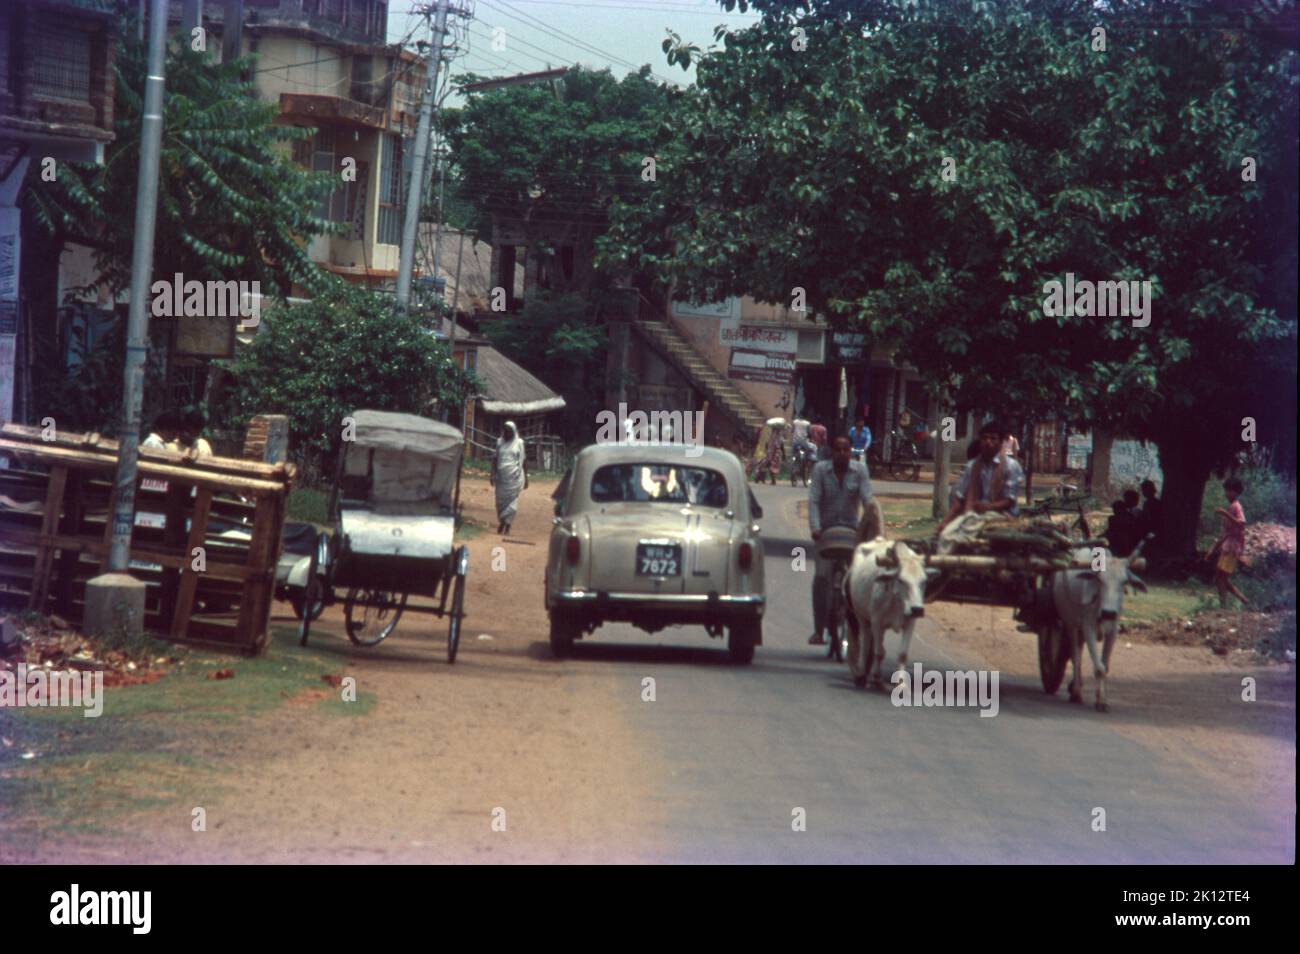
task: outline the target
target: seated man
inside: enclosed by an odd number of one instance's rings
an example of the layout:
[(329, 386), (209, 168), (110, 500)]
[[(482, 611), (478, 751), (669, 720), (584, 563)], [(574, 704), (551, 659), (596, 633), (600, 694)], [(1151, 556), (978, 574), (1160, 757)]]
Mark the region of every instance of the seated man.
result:
[(1003, 441), (1009, 432), (1003, 426), (989, 421), (980, 431), (980, 452), (965, 465), (953, 494), (952, 504), (939, 530), (963, 513), (1005, 512), (1011, 516), (1019, 516), (1018, 498), (1023, 478), (1023, 469), (1014, 457), (1004, 457), (1000, 452)]
[(1109, 519), (1105, 531), (1105, 536), (1109, 544), (1110, 551), (1117, 556), (1128, 556), (1136, 544), (1135, 534), (1136, 520), (1132, 512), (1130, 503), (1124, 498), (1112, 502), (1112, 515)]

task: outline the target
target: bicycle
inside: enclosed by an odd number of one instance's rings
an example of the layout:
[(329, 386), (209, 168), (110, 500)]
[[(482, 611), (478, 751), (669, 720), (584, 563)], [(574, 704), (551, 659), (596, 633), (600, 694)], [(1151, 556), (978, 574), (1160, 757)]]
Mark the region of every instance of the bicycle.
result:
[(814, 451), (806, 446), (796, 446), (792, 449), (790, 468), (790, 478), (792, 487), (796, 486), (796, 480), (800, 481), (804, 487), (807, 487), (814, 459)]
[(831, 633), (826, 657), (840, 663), (850, 658), (849, 628), (847, 620), (848, 606), (843, 590), (844, 583), (857, 543), (857, 533), (854, 529), (842, 527), (832, 527), (823, 531), (816, 542), (819, 556), (833, 560), (833, 566), (830, 581), (831, 590), (827, 618)]

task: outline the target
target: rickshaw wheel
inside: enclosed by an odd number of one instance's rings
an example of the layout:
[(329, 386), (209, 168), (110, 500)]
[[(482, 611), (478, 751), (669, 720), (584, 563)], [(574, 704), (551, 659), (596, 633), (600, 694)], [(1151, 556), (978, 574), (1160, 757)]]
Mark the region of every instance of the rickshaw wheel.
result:
[(454, 583), (448, 635), (448, 664), (454, 664), (457, 653), (461, 629), (461, 622), (463, 615), (464, 593), (466, 577), (462, 575), (457, 575)]
[[(407, 601), (407, 594), (353, 588), (348, 591), (344, 607), (347, 632), (350, 640), (356, 645), (366, 647), (375, 646), (393, 632), (401, 616)], [(357, 606), (358, 601), (365, 605)]]

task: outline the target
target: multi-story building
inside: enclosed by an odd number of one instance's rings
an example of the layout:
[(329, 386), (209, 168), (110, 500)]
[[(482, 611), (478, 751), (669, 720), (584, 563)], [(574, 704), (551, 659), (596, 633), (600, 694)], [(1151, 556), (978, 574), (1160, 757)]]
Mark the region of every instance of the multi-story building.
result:
[(22, 256), (23, 239), (30, 239), (32, 226), (20, 213), (23, 185), (32, 175), (56, 175), (60, 161), (103, 162), (104, 146), (113, 139), (115, 6), (112, 0), (5, 0), (0, 5), (0, 422), (30, 419), (34, 327), (53, 321), (55, 301), (52, 268), (42, 255)]
[[(388, 43), (388, 0), (246, 0), (241, 49), (258, 57), (253, 79), (258, 96), (277, 105), (281, 123), (316, 128), (313, 138), (293, 143), (294, 157), (305, 168), (336, 173), (340, 184), (318, 209), (324, 217), (347, 226), (342, 234), (314, 237), (309, 254), (323, 268), (368, 286), (390, 284), (396, 279), (403, 214), (405, 178), (418, 119), (420, 96), (427, 74), (422, 58), (398, 44)], [(221, 34), (222, 5), (210, 2), (203, 9), (203, 22)], [(180, 19), (182, 4), (172, 0), (173, 17)]]

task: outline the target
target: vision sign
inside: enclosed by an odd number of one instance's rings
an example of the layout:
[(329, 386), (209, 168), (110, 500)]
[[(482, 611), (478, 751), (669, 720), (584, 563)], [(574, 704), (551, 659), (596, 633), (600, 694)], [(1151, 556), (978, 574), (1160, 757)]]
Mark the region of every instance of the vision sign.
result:
[(796, 369), (797, 356), (795, 352), (764, 351), (745, 348), (732, 348), (728, 376), (733, 379), (788, 385), (793, 379)]

